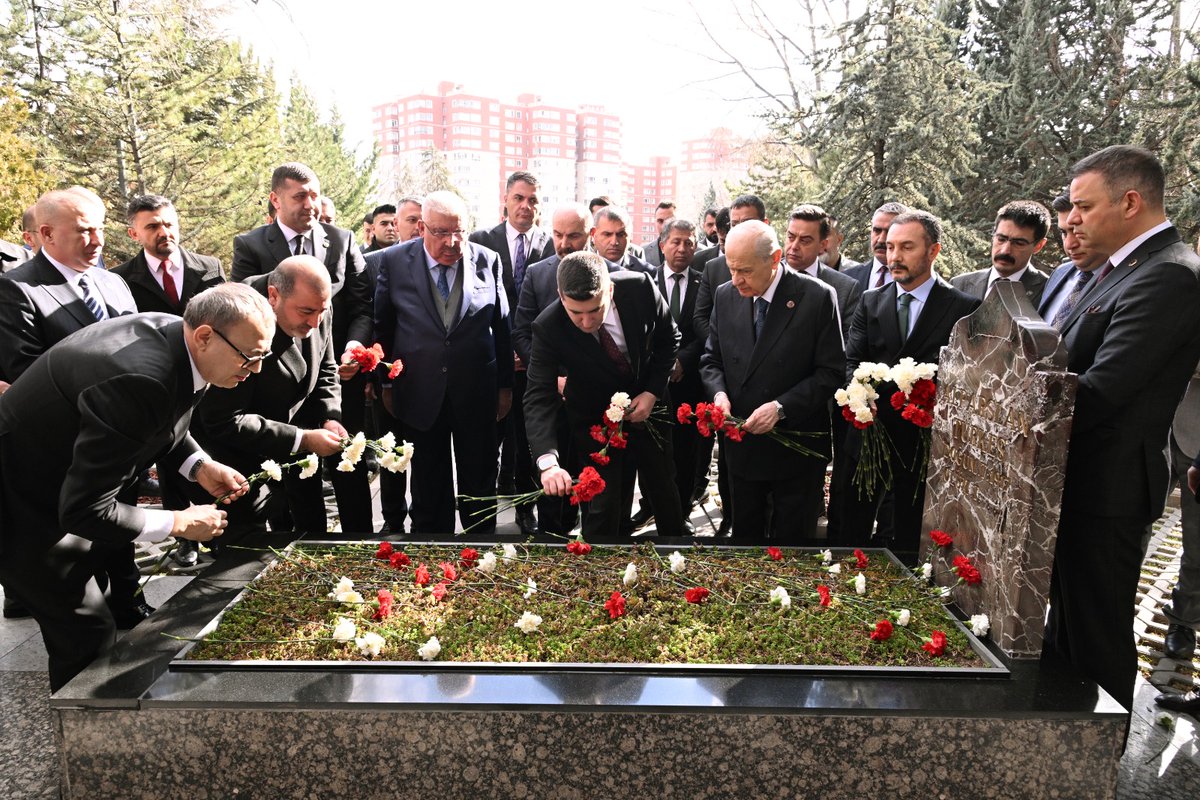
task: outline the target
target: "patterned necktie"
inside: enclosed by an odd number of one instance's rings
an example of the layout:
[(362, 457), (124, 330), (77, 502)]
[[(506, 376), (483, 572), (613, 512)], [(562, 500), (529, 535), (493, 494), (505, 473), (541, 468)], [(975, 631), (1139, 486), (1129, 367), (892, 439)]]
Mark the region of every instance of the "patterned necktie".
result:
[(913, 298), (910, 293), (901, 293), (898, 299), (899, 306), (898, 311), (898, 317), (900, 340), (902, 344), (906, 342), (909, 331), (910, 313), (910, 305)]
[(625, 377), (632, 377), (632, 369), (629, 361), (607, 329), (602, 324), (598, 333), (600, 343), (611, 362), (617, 367), (619, 372)]
[(768, 308), (770, 304), (763, 297), (759, 297), (755, 302), (755, 313), (754, 328), (755, 342), (760, 338), (765, 324)]
[(999, 282), (1011, 280), (1008, 278), (1002, 277), (998, 277), (989, 284), (987, 292), (985, 294), (985, 298), (990, 295), (992, 291)]
[(104, 308), (90, 292), (88, 282), (86, 276), (81, 276), (78, 280), (78, 285), (82, 293), (84, 303), (97, 321), (102, 321), (109, 318)]
[(294, 240), (294, 255), (304, 255), (304, 235), (297, 235)]
[(175, 281), (170, 272), (171, 265), (168, 259), (161, 262), (162, 272), (162, 276), (163, 290), (172, 306), (178, 308), (179, 304), (179, 297)]
[(880, 288), (884, 286), (885, 282), (885, 278), (887, 271), (886, 265), (880, 265), (878, 273), (878, 278), (873, 288)]
[(443, 301), (448, 301), (450, 293), (450, 287), (448, 281), (448, 266), (438, 264), (438, 268), (437, 287), (438, 291)]
[(514, 275), (515, 286), (519, 294), (522, 285), (526, 267), (527, 256), (525, 246), (525, 235), (522, 233), (518, 235), (516, 243), (516, 252), (513, 259)]
[(673, 320), (678, 324), (681, 310), (681, 280), (683, 277), (683, 273), (676, 273), (671, 276), (674, 283), (671, 291), (670, 304), (670, 313)]
[(1095, 270), (1087, 272), (1083, 272), (1077, 280), (1066, 301), (1059, 310), (1051, 323), (1056, 328), (1061, 330), (1063, 325), (1082, 295), (1086, 290), (1089, 283), (1095, 275)]

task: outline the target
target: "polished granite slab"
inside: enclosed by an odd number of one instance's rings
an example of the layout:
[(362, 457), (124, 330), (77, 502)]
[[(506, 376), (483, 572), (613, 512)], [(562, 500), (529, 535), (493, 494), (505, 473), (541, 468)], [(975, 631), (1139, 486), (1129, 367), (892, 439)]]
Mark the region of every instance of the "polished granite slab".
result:
[(234, 562), (215, 564), (51, 700), (62, 739), (64, 797), (191, 797), (201, 784), (215, 797), (382, 796), (433, 788), (444, 797), (612, 797), (646, 793), (688, 797), (859, 796), (885, 791), (890, 796), (1110, 797), (1115, 783), (1126, 717), (1124, 710), (1091, 683), (1038, 662), (1013, 662), (1010, 678), (906, 678), (869, 676), (616, 674), (564, 671), (523, 673), (412, 671), (401, 674), (305, 671), (170, 671), (169, 664), (184, 638), (194, 636), (270, 558), (247, 552)]

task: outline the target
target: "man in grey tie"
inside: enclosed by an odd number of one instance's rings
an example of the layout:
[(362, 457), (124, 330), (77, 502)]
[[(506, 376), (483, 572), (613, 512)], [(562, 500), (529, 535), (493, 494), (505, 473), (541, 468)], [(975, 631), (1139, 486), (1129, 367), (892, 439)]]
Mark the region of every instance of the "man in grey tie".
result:
[(1092, 243), (1083, 241), (1076, 235), (1068, 221), (1072, 208), (1069, 196), (1063, 193), (1053, 200), (1052, 206), (1057, 215), (1057, 223), (1064, 250), (1069, 259), (1054, 270), (1046, 284), (1038, 310), (1043, 319), (1058, 327), (1067, 316), (1094, 277), (1097, 269), (1107, 262), (1109, 254), (1097, 250)]

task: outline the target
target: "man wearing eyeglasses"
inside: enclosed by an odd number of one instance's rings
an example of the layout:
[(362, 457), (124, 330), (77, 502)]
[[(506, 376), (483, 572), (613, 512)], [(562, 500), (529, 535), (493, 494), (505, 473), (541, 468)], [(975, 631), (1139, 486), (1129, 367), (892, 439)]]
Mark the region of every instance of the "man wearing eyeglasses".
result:
[(990, 293), (997, 282), (1006, 280), (1022, 283), (1034, 308), (1038, 306), (1047, 282), (1047, 275), (1031, 265), (1031, 259), (1044, 248), (1050, 223), (1050, 213), (1041, 203), (1025, 200), (1017, 200), (1004, 205), (997, 214), (992, 238), (991, 267), (957, 276), (951, 280), (951, 286), (982, 300)]
[[(247, 284), (269, 300), (277, 324), (270, 352), (261, 356), (241, 355), (248, 364), (261, 362), (261, 370), (256, 379), (209, 391), (197, 411), (196, 439), (209, 454), (247, 474), (257, 472), (262, 461), (291, 462), (310, 452), (322, 457), (336, 454), (349, 434), (343, 426), (332, 335), (331, 292), (327, 269), (312, 256), (293, 256), (281, 262), (270, 274), (247, 279)], [(327, 530), (325, 506), (319, 474), (303, 480), (290, 470), (280, 485), (272, 482), (255, 487), (249, 496), (229, 508), (230, 528), (216, 550), (234, 544), (255, 530), (265, 530), (266, 521), (289, 509), (295, 533), (322, 536)]]
[[(402, 359), (405, 371), (384, 386), (381, 400), (396, 420), (395, 434), (415, 445), (411, 479), (412, 502), (410, 512), (413, 533), (444, 535), (454, 532), (456, 503), (452, 464), (456, 473), (458, 495), (481, 497), (496, 495), (497, 471), (497, 421), (505, 417), (511, 408), (514, 365), (507, 296), (502, 283), (502, 265), (497, 252), (465, 240), (463, 226), (469, 215), (465, 202), (453, 192), (437, 191), (425, 197), (418, 238), (381, 251), (375, 298), (375, 332), (388, 360)], [(495, 521), (482, 519), (494, 510), (494, 504), (465, 500), (457, 508), (463, 527), (484, 535), (494, 532)]]

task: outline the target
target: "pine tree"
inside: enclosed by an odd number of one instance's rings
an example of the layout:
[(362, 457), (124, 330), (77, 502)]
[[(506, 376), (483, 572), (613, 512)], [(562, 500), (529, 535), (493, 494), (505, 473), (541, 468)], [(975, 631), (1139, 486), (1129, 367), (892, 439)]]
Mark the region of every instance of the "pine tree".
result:
[(37, 167), (37, 149), (35, 143), (23, 133), (29, 115), (25, 104), (11, 87), (0, 87), (0, 237), (14, 241), (20, 241), (20, 220), (25, 209), (34, 202), (41, 193), (53, 187), (54, 178)]

